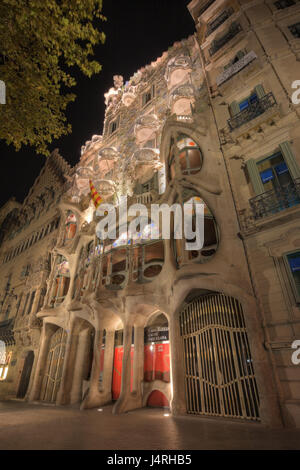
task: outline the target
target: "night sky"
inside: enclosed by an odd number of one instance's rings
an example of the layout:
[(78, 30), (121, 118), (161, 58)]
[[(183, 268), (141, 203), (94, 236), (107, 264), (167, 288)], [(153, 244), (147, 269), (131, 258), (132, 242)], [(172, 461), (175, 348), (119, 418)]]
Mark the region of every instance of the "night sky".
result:
[[(69, 90), (77, 94), (76, 101), (67, 107), (67, 117), (72, 126), (72, 133), (52, 142), (48, 149), (59, 148), (61, 154), (72, 166), (76, 164), (80, 157), (80, 147), (95, 134), (101, 135), (105, 108), (103, 95), (113, 84), (113, 75), (123, 75), (125, 82), (140, 68), (155, 60), (176, 41), (183, 39), (194, 33), (194, 23), (187, 8), (188, 0), (104, 0), (103, 14), (107, 17), (107, 22), (102, 25), (107, 37), (104, 45), (99, 45), (95, 51), (95, 55), (103, 67), (101, 72), (90, 79), (79, 73), (75, 75), (77, 80), (77, 86)], [(46, 158), (36, 154), (34, 150), (27, 146), (16, 152), (12, 146), (8, 147), (2, 140), (0, 146), (1, 162), (0, 185), (0, 207), (13, 195), (21, 203), (24, 199), (39, 173), (45, 162)]]

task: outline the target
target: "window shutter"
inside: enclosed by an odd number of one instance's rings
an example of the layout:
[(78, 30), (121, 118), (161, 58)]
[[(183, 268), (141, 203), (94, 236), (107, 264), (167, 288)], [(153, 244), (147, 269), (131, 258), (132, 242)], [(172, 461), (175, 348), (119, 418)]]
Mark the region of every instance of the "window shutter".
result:
[(290, 171), (290, 173), (293, 179), (296, 179), (300, 177), (300, 171), (299, 166), (294, 156), (290, 143), (287, 140), (279, 145), (281, 151), (287, 165)]
[(258, 98), (259, 99), (263, 97), (264, 95), (265, 97), (265, 92), (264, 87), (261, 84), (257, 85), (254, 89), (254, 90)]
[(260, 176), (257, 166), (256, 161), (253, 159), (249, 159), (246, 163), (247, 169), (254, 191), (256, 195), (262, 194), (265, 190), (262, 182)]
[(233, 101), (230, 105), (229, 107), (231, 116), (233, 116), (239, 113), (240, 111), (239, 105), (238, 105), (237, 101)]

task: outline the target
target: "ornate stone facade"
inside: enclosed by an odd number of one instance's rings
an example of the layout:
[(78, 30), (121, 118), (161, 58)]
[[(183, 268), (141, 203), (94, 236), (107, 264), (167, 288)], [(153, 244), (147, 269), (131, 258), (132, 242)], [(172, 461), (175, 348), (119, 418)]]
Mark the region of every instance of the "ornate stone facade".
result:
[[(185, 413), (259, 421), (271, 425), (299, 425), (300, 384), (298, 367), (291, 363), (291, 343), (300, 337), (300, 314), (296, 282), (287, 257), (299, 251), (299, 188), (297, 178), (300, 150), (298, 109), (289, 98), (291, 78), (283, 67), (298, 70), (296, 41), (287, 42), (277, 25), (288, 26), (290, 18), (300, 14), (299, 6), (287, 8), (280, 16), (271, 2), (192, 1), (188, 7), (195, 21), (197, 34), (175, 44), (156, 61), (140, 70), (124, 84), (123, 76), (114, 76), (114, 85), (105, 96), (106, 110), (103, 135), (96, 135), (82, 147), (79, 163), (71, 169), (55, 150), (22, 205), (12, 201), (0, 209), (0, 221), (4, 221), (1, 251), (1, 281), (2, 320), (0, 335), (12, 338), (7, 347), (12, 354), (5, 380), (0, 380), (0, 396), (23, 398), (63, 404), (79, 404), (83, 408), (102, 406), (114, 400), (114, 414), (149, 405), (169, 405), (173, 414)], [(101, 242), (96, 235), (96, 226), (99, 220), (90, 197), (90, 179), (103, 199), (118, 208), (121, 196), (128, 196), (128, 203), (159, 204), (201, 200), (205, 205), (205, 240), (201, 251), (185, 251), (185, 240), (149, 240), (147, 234), (151, 219), (138, 240), (127, 240), (122, 226), (114, 241)], [(270, 190), (275, 198), (286, 189), (282, 174), (292, 186), (294, 199), (276, 206), (266, 203), (264, 193)], [(276, 189), (269, 187), (276, 177)]]

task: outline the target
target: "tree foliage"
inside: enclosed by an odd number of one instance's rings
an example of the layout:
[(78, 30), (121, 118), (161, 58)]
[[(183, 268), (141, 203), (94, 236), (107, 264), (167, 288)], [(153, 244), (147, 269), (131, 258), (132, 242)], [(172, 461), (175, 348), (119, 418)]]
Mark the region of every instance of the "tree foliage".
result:
[(101, 71), (101, 65), (93, 58), (94, 46), (105, 41), (105, 35), (100, 27), (105, 18), (102, 14), (102, 0), (0, 0), (0, 79), (6, 83), (6, 104), (0, 106), (0, 139), (4, 139), (7, 144), (13, 144), (17, 150), (25, 143), (35, 147), (37, 152), (48, 156), (48, 145), (52, 140), (70, 132), (72, 126), (67, 122), (65, 111), (68, 104), (76, 98), (75, 94), (69, 92), (69, 88), (77, 84), (70, 67), (78, 66), (81, 72), (89, 77)]

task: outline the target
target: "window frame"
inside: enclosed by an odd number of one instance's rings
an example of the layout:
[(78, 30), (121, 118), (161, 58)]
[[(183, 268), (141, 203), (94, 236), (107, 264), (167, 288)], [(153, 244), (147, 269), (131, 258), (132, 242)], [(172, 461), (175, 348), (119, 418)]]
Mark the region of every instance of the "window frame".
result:
[[(152, 84), (144, 91), (141, 97), (141, 102), (142, 108), (145, 108), (147, 106), (152, 102), (156, 95), (156, 89), (155, 84)], [(150, 97), (150, 99), (146, 101), (146, 98), (148, 94)]]
[(287, 252), (283, 254), (283, 261), (285, 266), (290, 287), (296, 304), (300, 307), (300, 293), (297, 288), (292, 272), (290, 266), (288, 258), (289, 255), (298, 253), (298, 251), (300, 255), (300, 247), (298, 250), (294, 250)]

